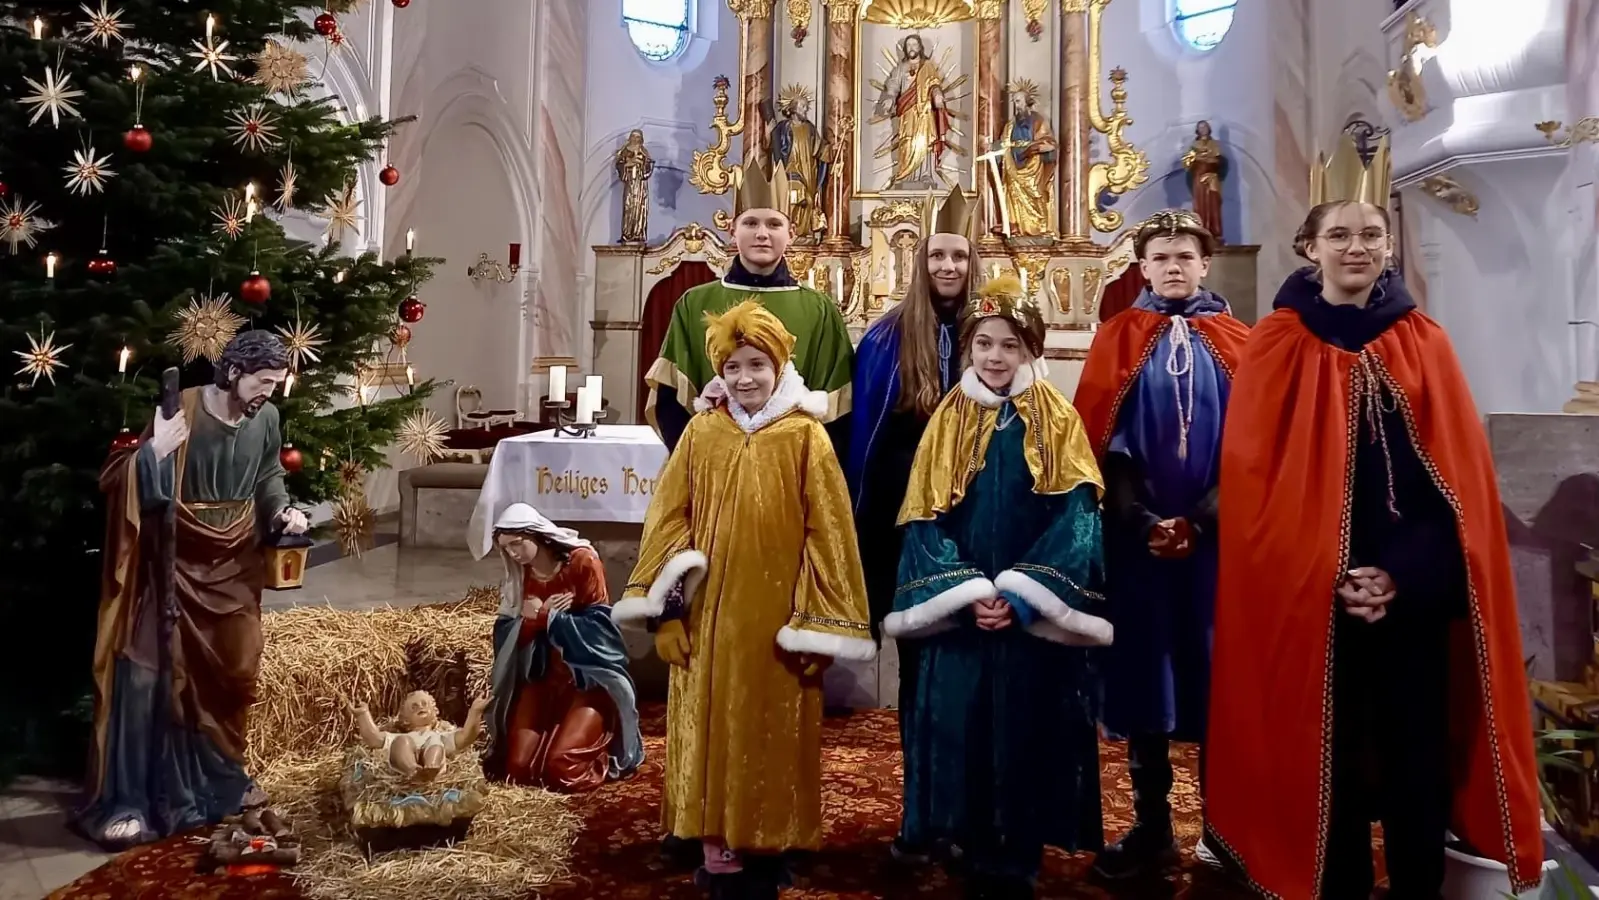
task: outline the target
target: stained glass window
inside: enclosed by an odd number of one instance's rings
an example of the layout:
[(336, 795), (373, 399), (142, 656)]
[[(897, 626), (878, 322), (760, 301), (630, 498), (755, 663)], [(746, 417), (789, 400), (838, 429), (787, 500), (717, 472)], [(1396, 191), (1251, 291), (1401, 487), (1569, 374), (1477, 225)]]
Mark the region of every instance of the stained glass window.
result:
[(1174, 22), (1178, 35), (1184, 42), (1195, 50), (1206, 51), (1213, 49), (1221, 43), (1233, 24), (1237, 0), (1174, 0), (1175, 11)]
[(687, 44), (689, 33), (690, 0), (623, 0), (622, 6), (623, 22), (633, 43), (641, 55), (653, 61), (665, 61), (679, 54)]

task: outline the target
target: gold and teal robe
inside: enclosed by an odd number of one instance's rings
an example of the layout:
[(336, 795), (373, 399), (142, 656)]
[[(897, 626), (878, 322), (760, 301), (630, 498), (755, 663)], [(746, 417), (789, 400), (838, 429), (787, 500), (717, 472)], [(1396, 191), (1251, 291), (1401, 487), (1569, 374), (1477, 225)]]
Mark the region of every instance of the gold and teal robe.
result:
[(802, 654), (859, 660), (873, 658), (864, 583), (844, 476), (819, 417), (829, 403), (822, 392), (809, 392), (790, 362), (766, 408), (750, 417), (732, 401), (695, 414), (661, 473), (645, 522), (638, 563), (612, 618), (623, 624), (662, 615), (668, 596), (681, 581), (690, 658), (687, 668), (671, 668), (663, 823), (678, 838), (720, 838), (733, 850), (763, 852), (820, 848), (822, 676), (803, 674)]
[(837, 305), (826, 295), (795, 283), (783, 263), (770, 275), (758, 276), (747, 272), (735, 258), (733, 268), (723, 280), (697, 286), (684, 293), (675, 305), (658, 357), (644, 377), (649, 392), (644, 415), (670, 449), (675, 449), (700, 392), (718, 375), (705, 350), (706, 313), (720, 314), (747, 300), (754, 300), (773, 313), (796, 339), (792, 363), (805, 384), (824, 393), (827, 406), (817, 415), (822, 424), (830, 424), (850, 413), (853, 349), (847, 327)]
[[(969, 370), (937, 408), (920, 443), (899, 521), (906, 529), (893, 612), (883, 622), (886, 635), (917, 643), (914, 696), (901, 709), (905, 748), (905, 816), (901, 839), (910, 846), (955, 843), (980, 874), (1016, 878), (1035, 876), (1045, 844), (1069, 850), (1097, 850), (1102, 846), (1094, 647), (1111, 643), (1112, 630), (1103, 613), (1099, 502), (1103, 484), (1080, 418), (1058, 390), (1023, 367), (1009, 396), (995, 395)], [(997, 597), (1011, 605), (1013, 624), (996, 632), (978, 629), (972, 606)]]

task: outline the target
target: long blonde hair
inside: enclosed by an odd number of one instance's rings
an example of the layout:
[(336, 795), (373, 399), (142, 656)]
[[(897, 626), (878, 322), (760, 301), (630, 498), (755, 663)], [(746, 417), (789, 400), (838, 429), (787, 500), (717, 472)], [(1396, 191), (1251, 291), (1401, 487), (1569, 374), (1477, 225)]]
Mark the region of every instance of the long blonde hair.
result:
[[(939, 318), (933, 295), (927, 260), (928, 240), (922, 240), (914, 255), (913, 268), (904, 298), (892, 313), (898, 317), (896, 324), (900, 334), (899, 359), (899, 389), (898, 410), (913, 412), (923, 419), (930, 417), (944, 396), (943, 375), (939, 352)], [(967, 278), (968, 291), (971, 277), (969, 269)], [(957, 303), (957, 308), (964, 305), (962, 297)]]

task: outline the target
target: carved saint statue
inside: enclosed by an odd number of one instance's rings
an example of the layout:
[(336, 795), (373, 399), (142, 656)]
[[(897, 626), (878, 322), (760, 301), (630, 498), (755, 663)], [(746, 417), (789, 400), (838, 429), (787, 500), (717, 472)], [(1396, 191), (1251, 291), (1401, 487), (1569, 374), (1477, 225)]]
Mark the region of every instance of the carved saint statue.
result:
[(872, 81), (880, 92), (874, 108), (875, 122), (892, 120), (893, 132), (875, 151), (875, 158), (891, 157), (890, 187), (933, 187), (949, 180), (941, 169), (945, 152), (957, 149), (949, 142), (954, 113), (949, 104), (949, 94), (965, 76), (948, 84), (927, 50), (923, 37), (913, 33), (898, 42), (898, 56), (883, 82)]
[(780, 118), (772, 129), (770, 139), (771, 156), (774, 161), (782, 163), (788, 175), (790, 193), (790, 219), (797, 235), (803, 238), (817, 232), (820, 215), (818, 204), (823, 181), (828, 168), (818, 130), (808, 116), (812, 100), (810, 88), (792, 83), (780, 92), (777, 108)]
[(1029, 80), (1020, 79), (1009, 86), (1012, 113), (1001, 134), (1006, 151), (1002, 158), (1002, 176), (1012, 235), (1037, 236), (1050, 233), (1054, 221), (1053, 190), (1058, 147), (1049, 122), (1037, 109), (1038, 86)]
[(1193, 201), (1194, 211), (1205, 227), (1216, 239), (1218, 243), (1222, 243), (1222, 183), (1228, 172), (1228, 159), (1222, 154), (1220, 144), (1212, 135), (1210, 122), (1202, 120), (1196, 124), (1195, 140), (1182, 159)]
[(616, 154), (615, 165), (617, 175), (623, 186), (623, 209), (620, 241), (624, 243), (640, 243), (646, 240), (649, 203), (648, 182), (654, 170), (654, 161), (644, 146), (642, 130), (632, 129), (625, 144)]

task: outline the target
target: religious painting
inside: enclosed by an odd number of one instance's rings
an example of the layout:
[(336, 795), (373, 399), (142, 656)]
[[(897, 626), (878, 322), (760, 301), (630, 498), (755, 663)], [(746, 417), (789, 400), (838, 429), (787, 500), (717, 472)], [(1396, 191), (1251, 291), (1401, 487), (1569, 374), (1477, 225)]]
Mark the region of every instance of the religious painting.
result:
[(857, 119), (863, 126), (857, 148), (857, 196), (866, 197), (947, 192), (955, 184), (970, 189), (972, 168), (971, 127), (973, 98), (970, 86), (971, 55), (974, 45), (969, 22), (953, 22), (915, 30), (876, 24), (869, 20), (861, 25), (858, 49), (862, 67)]

